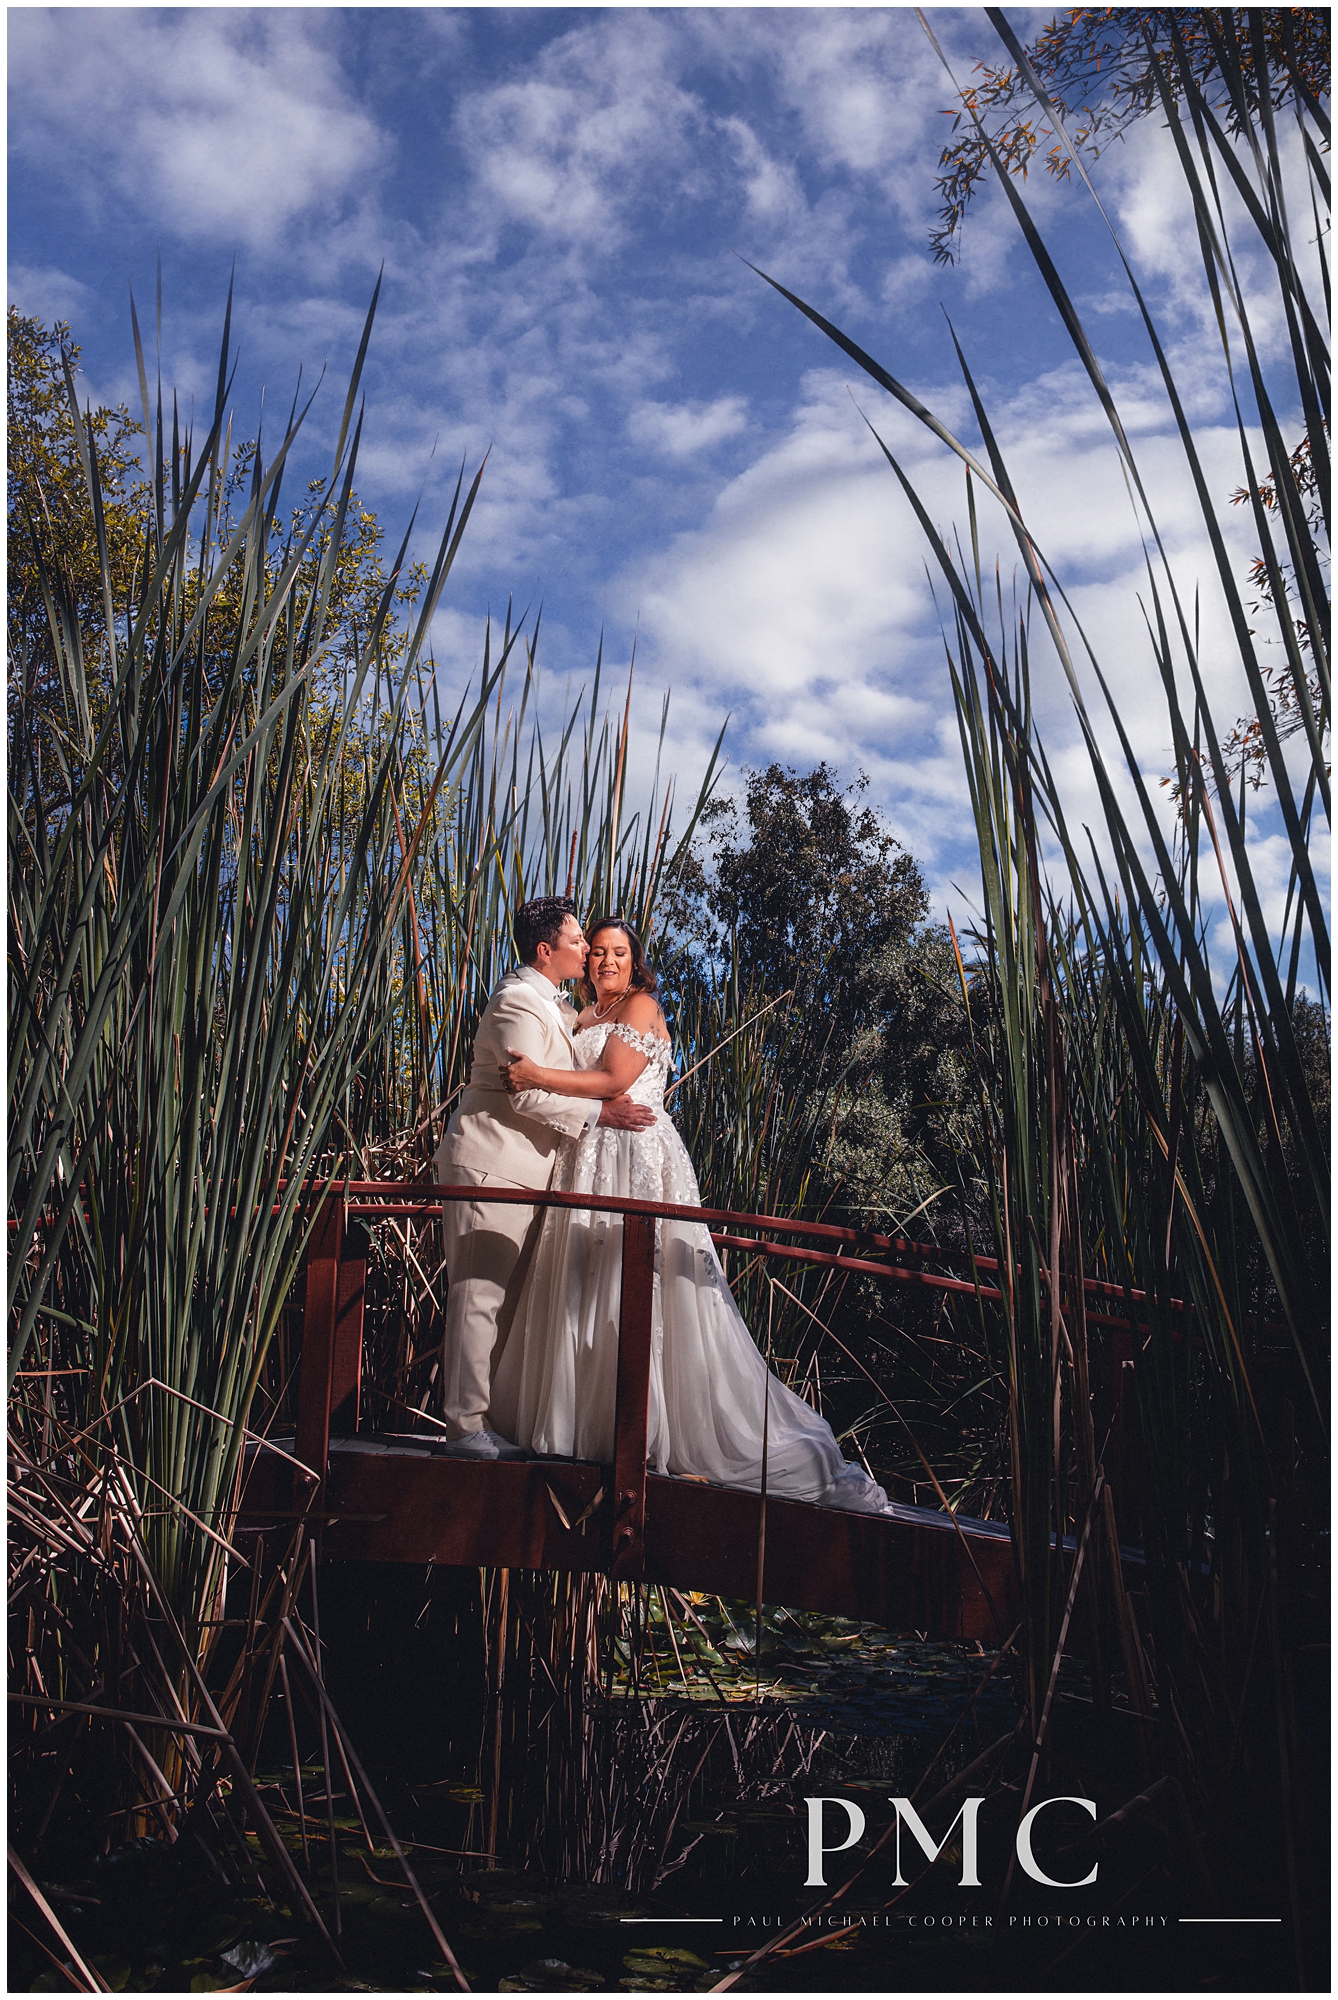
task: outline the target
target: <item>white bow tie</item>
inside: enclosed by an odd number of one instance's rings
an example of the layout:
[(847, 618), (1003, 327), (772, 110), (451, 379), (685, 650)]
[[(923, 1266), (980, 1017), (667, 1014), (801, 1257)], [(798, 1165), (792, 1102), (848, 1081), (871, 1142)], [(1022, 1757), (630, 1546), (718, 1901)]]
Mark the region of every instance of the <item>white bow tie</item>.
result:
[(537, 992), (554, 1008), (565, 1028), (565, 1011), (575, 1011), (561, 990), (533, 968), (521, 966), (517, 971), (531, 989)]

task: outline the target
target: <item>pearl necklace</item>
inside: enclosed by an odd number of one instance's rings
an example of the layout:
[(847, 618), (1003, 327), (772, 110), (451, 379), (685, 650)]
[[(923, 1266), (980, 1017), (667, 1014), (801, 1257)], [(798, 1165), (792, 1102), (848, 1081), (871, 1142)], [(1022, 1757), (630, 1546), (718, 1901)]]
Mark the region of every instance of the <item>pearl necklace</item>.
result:
[(601, 1014), (598, 1001), (592, 1002), (592, 1013), (594, 1022), (601, 1022), (609, 1017), (626, 998), (631, 989), (630, 982), (628, 986), (621, 990), (614, 998), (612, 1004), (607, 1013)]

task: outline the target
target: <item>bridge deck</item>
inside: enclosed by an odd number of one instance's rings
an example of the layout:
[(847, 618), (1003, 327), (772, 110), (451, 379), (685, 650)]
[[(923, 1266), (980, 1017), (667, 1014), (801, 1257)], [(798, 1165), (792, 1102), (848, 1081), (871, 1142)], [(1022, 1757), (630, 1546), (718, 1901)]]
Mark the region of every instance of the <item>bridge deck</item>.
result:
[[(952, 1521), (934, 1510), (899, 1505), (890, 1519), (807, 1505), (685, 1479), (647, 1475), (641, 1579), (750, 1601), (757, 1593), (759, 1541), (763, 1543), (763, 1594), (765, 1601), (874, 1620), (894, 1630), (922, 1630), (940, 1637), (999, 1643), (1016, 1624), (1013, 1561), (1006, 1529), (984, 1523)], [(326, 1559), (607, 1572), (611, 1566), (614, 1520), (612, 1468), (560, 1459), (481, 1463), (444, 1458), (402, 1438), (361, 1436), (332, 1439), (320, 1510)], [(244, 1526), (254, 1528), (289, 1517), (282, 1460), (262, 1453), (248, 1481)]]

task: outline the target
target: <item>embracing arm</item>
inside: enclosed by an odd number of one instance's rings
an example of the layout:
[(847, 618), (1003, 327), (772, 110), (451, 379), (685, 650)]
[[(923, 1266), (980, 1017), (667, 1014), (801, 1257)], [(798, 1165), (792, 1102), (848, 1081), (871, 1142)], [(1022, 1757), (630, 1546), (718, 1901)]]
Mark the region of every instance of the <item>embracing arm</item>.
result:
[[(552, 1053), (557, 1041), (553, 1031), (523, 991), (506, 993), (491, 1011), (485, 1047), (500, 1065), (504, 1065), (509, 1048), (521, 1051), (538, 1067), (542, 1058)], [(552, 1070), (552, 1089), (536, 1088), (510, 1094), (511, 1109), (522, 1118), (553, 1127), (571, 1137), (579, 1133), (590, 1120), (592, 1106), (588, 1094), (574, 1095), (569, 1088), (581, 1074), (573, 1070)], [(482, 1047), (476, 1055), (487, 1060)]]
[(566, 1096), (588, 1100), (602, 1100), (618, 1094), (618, 1088), (604, 1069), (572, 1071), (561, 1071), (541, 1066), (519, 1051), (508, 1047), (507, 1054), (509, 1061), (500, 1066), (502, 1076), (513, 1095), (521, 1093), (559, 1093)]
[(508, 1049), (511, 1060), (503, 1076), (509, 1072), (508, 1088), (521, 1092), (539, 1091), (597, 1100), (607, 1100), (625, 1092), (645, 1068), (647, 1059), (621, 1038), (609, 1035), (599, 1068), (589, 1070), (561, 1071), (540, 1067), (520, 1050)]
[[(599, 1067), (589, 1070), (557, 1071), (539, 1066), (520, 1048), (508, 1048), (509, 1061), (501, 1073), (509, 1091), (525, 1093), (554, 1090), (595, 1100), (610, 1100), (626, 1093), (647, 1066), (647, 1056), (615, 1031), (606, 1037)], [(622, 1024), (644, 1034), (656, 1033), (663, 1024), (657, 1003), (649, 996), (638, 994), (624, 1007)]]

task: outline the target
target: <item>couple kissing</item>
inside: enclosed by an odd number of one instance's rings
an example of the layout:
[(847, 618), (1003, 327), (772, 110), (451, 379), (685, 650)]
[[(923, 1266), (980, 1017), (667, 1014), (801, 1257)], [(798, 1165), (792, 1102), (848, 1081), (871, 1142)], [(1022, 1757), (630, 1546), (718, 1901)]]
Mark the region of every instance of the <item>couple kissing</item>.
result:
[[(444, 1202), (448, 1295), (441, 1372), (447, 1455), (480, 1458), (553, 1456), (609, 1463), (613, 1458), (623, 1219), (614, 1213), (488, 1202), (487, 1187), (563, 1190), (695, 1207), (702, 1201), (689, 1155), (663, 1104), (673, 1054), (654, 975), (637, 934), (621, 917), (600, 917), (584, 935), (570, 899), (549, 896), (521, 905), (513, 921), (520, 966), (501, 981), (478, 1025), (471, 1076), (434, 1159), (440, 1184), (478, 1188), (477, 1199)], [(760, 1491), (765, 1439), (767, 1491), (780, 1497), (873, 1513), (889, 1511), (884, 1489), (844, 1457), (827, 1422), (769, 1371), (738, 1310), (706, 1227), (662, 1218), (657, 1226), (647, 1459), (652, 1470)], [(579, 1015), (562, 994), (568, 980), (578, 980)]]

